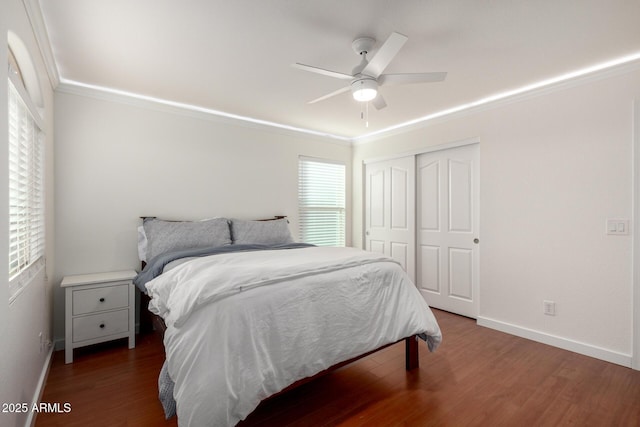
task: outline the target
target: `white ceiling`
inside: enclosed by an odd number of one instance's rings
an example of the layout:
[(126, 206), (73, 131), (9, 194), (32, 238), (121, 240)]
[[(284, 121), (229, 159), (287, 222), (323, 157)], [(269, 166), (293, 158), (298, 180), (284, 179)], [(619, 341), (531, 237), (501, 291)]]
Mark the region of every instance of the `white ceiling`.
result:
[[(350, 138), (356, 137), (589, 66), (640, 52), (640, 0), (218, 0), (39, 0), (57, 69), (62, 82), (93, 85)], [(345, 82), (290, 67), (294, 61), (349, 74), (360, 58), (350, 49), (353, 38), (370, 35), (382, 43), (394, 30), (410, 38), (385, 72), (394, 73), (448, 71), (446, 82), (403, 86), (385, 86), (381, 90), (389, 106), (379, 111), (369, 108), (369, 128), (360, 117), (361, 107), (348, 92), (311, 106), (306, 102), (345, 86)]]

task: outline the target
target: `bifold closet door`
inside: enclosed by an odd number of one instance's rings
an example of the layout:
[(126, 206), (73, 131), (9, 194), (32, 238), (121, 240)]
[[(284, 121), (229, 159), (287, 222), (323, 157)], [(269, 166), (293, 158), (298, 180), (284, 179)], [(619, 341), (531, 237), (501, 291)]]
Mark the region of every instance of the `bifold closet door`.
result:
[(417, 158), (417, 260), (416, 283), (424, 298), (430, 306), (474, 318), (478, 316), (479, 238), (478, 240), (479, 147), (477, 143), (460, 147), (420, 154)]
[(367, 250), (382, 253), (396, 260), (400, 263), (411, 278), (415, 283), (415, 156), (401, 158), (366, 164), (365, 169), (365, 246)]

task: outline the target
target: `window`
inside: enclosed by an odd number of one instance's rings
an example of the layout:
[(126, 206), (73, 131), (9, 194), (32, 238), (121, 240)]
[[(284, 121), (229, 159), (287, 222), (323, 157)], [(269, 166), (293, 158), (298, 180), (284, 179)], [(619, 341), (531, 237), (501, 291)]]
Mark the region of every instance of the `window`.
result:
[(14, 53), (13, 54), (13, 50), (9, 47), (8, 51), (9, 55), (9, 72), (10, 74), (14, 74), (18, 79), (20, 83), (23, 87), (26, 87), (20, 68), (19, 68), (17, 60)]
[(332, 161), (300, 157), (299, 164), (299, 237), (302, 242), (314, 244), (320, 246), (345, 246), (345, 226), (346, 220), (345, 197), (345, 165)]
[(9, 61), (8, 97), (9, 149), (9, 275), (10, 299), (13, 300), (19, 292), (40, 269), (44, 264), (44, 185), (43, 181), (44, 163), (44, 146), (41, 120), (38, 112), (24, 87), (20, 72), (16, 69), (17, 65), (15, 58)]

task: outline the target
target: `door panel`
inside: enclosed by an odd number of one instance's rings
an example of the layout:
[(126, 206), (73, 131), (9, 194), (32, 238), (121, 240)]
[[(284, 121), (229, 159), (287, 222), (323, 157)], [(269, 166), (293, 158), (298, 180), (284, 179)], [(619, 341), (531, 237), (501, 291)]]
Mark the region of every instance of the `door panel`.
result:
[(366, 195), (365, 206), (365, 249), (372, 251), (382, 253), (396, 260), (401, 264), (412, 280), (415, 280), (415, 156), (365, 164)]
[(385, 245), (383, 241), (374, 240), (370, 240), (369, 242), (369, 246), (367, 249), (372, 252), (383, 254), (385, 253)]
[(449, 231), (470, 232), (472, 228), (472, 200), (473, 194), (471, 188), (471, 162), (465, 162), (449, 159)]
[(391, 201), (391, 230), (406, 230), (408, 227), (408, 211), (408, 199), (414, 195), (407, 195), (409, 189), (408, 178), (408, 170), (392, 167), (390, 172), (391, 184), (391, 191), (390, 195)]
[(439, 215), (440, 211), (439, 202), (440, 202), (439, 191), (440, 186), (439, 181), (439, 162), (431, 162), (419, 168), (420, 186), (423, 200), (420, 217), (421, 229), (434, 231), (439, 229), (440, 225), (440, 220)]
[(451, 296), (472, 301), (473, 297), (472, 284), (472, 277), (471, 273), (472, 269), (472, 255), (471, 250), (459, 248), (449, 248), (449, 288)]
[(439, 271), (440, 267), (440, 246), (435, 246), (421, 245), (419, 252), (420, 254), (419, 264), (422, 268), (420, 269), (421, 275), (419, 278), (419, 282), (423, 290), (439, 293), (440, 291), (440, 278), (439, 280), (440, 273)]
[(391, 258), (399, 262), (405, 271), (407, 270), (408, 256), (408, 244), (404, 243), (395, 242), (391, 242)]
[(368, 192), (370, 207), (371, 208), (367, 210), (369, 218), (370, 227), (384, 227), (384, 198), (385, 170), (375, 170), (369, 177), (368, 188)]
[(430, 306), (475, 318), (478, 311), (478, 272), (479, 246), (473, 242), (478, 236), (478, 203), (479, 197), (478, 144), (465, 146), (418, 155), (417, 161), (417, 246), (418, 250), (417, 277), (417, 285), (423, 296)]

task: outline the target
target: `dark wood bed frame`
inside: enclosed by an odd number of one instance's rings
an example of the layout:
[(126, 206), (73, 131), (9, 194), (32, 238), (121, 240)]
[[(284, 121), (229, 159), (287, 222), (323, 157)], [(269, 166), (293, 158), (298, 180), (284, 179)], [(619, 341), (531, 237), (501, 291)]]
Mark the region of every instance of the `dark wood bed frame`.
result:
[[(302, 379), (292, 384), (281, 391), (269, 397), (270, 398), (279, 395), (302, 385), (339, 368), (395, 344), (403, 340), (405, 341), (405, 367), (407, 371), (419, 368), (419, 352), (418, 339), (417, 335), (413, 335), (390, 344), (385, 345), (376, 349), (346, 361), (337, 364), (313, 376)], [(140, 333), (157, 333), (162, 337), (166, 329), (166, 326), (162, 318), (143, 308), (149, 307), (150, 297), (146, 294), (141, 292), (140, 295)], [(277, 216), (267, 219), (261, 219), (258, 221), (268, 221), (286, 218), (286, 216)], [(140, 217), (144, 220), (146, 218), (155, 218), (153, 217)], [(143, 260), (142, 269), (145, 265)]]

